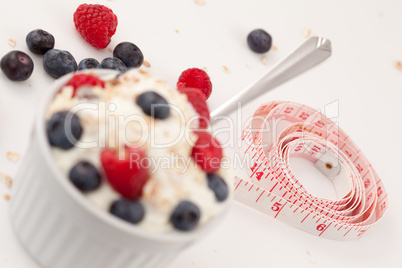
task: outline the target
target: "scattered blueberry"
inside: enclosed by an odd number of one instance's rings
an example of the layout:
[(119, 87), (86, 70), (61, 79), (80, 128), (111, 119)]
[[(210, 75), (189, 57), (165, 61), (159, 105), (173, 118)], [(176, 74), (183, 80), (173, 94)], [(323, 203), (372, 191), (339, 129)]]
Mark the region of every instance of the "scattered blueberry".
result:
[(270, 35), (265, 31), (261, 29), (256, 29), (249, 33), (247, 40), (250, 49), (257, 53), (264, 53), (269, 51), (271, 47), (272, 43), (272, 39)]
[(142, 109), (144, 113), (157, 119), (165, 119), (169, 117), (170, 113), (170, 109), (168, 104), (166, 100), (161, 96), (155, 92), (153, 91), (147, 91), (138, 96), (136, 100), (137, 105), (139, 105)]
[(53, 49), (55, 42), (55, 40), (52, 34), (51, 34), (46, 31), (39, 29), (38, 29), (31, 31), (26, 37), (26, 43), (30, 51), (35, 54), (44, 55), (47, 50)]
[(78, 70), (91, 69), (97, 69), (102, 68), (101, 65), (96, 59), (92, 58), (86, 58), (82, 60), (81, 60), (79, 64), (78, 65)]
[(177, 205), (172, 214), (170, 220), (174, 227), (179, 230), (183, 231), (187, 231), (193, 229), (198, 223), (200, 219), (200, 215), (201, 213), (198, 207), (194, 203), (187, 201), (182, 201)]
[(114, 57), (110, 57), (103, 59), (101, 63), (101, 67), (104, 69), (112, 69), (120, 71), (126, 71), (127, 69), (126, 65), (119, 59)]
[(121, 199), (113, 202), (110, 207), (110, 213), (126, 221), (134, 224), (140, 222), (143, 218), (145, 214), (145, 211), (143, 205), (138, 201), (132, 201), (125, 199)]
[(80, 138), (83, 131), (79, 118), (76, 114), (70, 113), (67, 111), (61, 111), (53, 115), (48, 122), (46, 128), (48, 139), (51, 145), (66, 150), (72, 148), (75, 144)]
[(22, 81), (26, 80), (30, 77), (32, 73), (34, 68), (34, 64), (31, 58), (25, 53), (21, 51), (15, 50), (8, 53), (2, 58), (0, 63), (1, 69), (8, 78), (13, 81)]
[(226, 200), (229, 194), (229, 191), (226, 183), (218, 174), (214, 173), (210, 174), (207, 174), (208, 184), (209, 188), (214, 192), (216, 199), (220, 202)]
[(43, 65), (46, 72), (52, 77), (56, 79), (68, 73), (77, 71), (77, 64), (73, 56), (67, 51), (55, 49), (50, 49), (44, 54), (43, 61)]
[(96, 167), (90, 163), (86, 161), (81, 161), (72, 167), (69, 174), (69, 179), (80, 191), (84, 192), (88, 192), (97, 189), (100, 185), (101, 181), (101, 177)]
[(134, 44), (129, 42), (123, 42), (119, 44), (118, 44), (113, 51), (113, 56), (120, 59), (128, 68), (132, 67), (136, 68), (141, 66), (143, 62), (144, 59), (143, 54), (139, 48)]

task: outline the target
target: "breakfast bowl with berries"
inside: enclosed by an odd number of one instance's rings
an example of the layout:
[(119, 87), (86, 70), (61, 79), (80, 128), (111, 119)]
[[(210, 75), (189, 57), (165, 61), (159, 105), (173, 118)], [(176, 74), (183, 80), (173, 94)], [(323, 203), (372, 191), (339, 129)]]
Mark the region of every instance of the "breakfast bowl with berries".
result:
[(164, 267), (184, 248), (202, 238), (222, 220), (230, 205), (233, 184), (230, 167), (225, 165), (223, 150), (219, 142), (209, 131), (209, 115), (205, 93), (182, 82), (178, 83), (178, 89), (171, 88), (163, 81), (152, 76), (142, 69), (131, 69), (125, 72), (110, 70), (93, 69), (64, 75), (53, 84), (37, 115), (29, 147), (17, 175), (11, 209), (12, 224), (20, 240), (30, 254), (44, 267), (115, 267)]

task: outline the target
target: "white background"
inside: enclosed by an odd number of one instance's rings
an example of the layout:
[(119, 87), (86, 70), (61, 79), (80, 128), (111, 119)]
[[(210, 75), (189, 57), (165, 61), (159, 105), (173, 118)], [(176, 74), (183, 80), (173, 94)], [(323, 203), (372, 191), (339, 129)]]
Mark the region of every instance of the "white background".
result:
[[(402, 94), (402, 72), (395, 67), (396, 61), (402, 61), (402, 1), (318, 1), (207, 0), (204, 6), (196, 5), (193, 0), (145, 1), (96, 1), (112, 8), (119, 18), (118, 30), (109, 47), (113, 47), (122, 41), (130, 41), (138, 45), (151, 65), (152, 73), (167, 80), (173, 87), (181, 71), (190, 67), (206, 67), (212, 80), (214, 89), (208, 104), (212, 110), (256, 79), (305, 40), (304, 31), (309, 28), (313, 34), (332, 40), (333, 56), (325, 63), (259, 98), (245, 108), (249, 115), (259, 103), (271, 100), (289, 100), (305, 104), (318, 109), (338, 100), (339, 116), (335, 119), (361, 148), (381, 176), (389, 194), (389, 209), (384, 218), (361, 240), (350, 242), (333, 241), (313, 236), (234, 203), (224, 222), (210, 235), (178, 256), (169, 267), (402, 267), (402, 154), (402, 112), (400, 106)], [(31, 30), (41, 28), (50, 32), (56, 37), (56, 48), (69, 50), (78, 61), (85, 57), (94, 57), (100, 60), (111, 55), (109, 50), (98, 51), (83, 41), (74, 28), (71, 16), (81, 1), (71, 0), (56, 1), (0, 0), (0, 57), (13, 49), (8, 43), (8, 39), (16, 39), (15, 49), (26, 51), (25, 36)], [(53, 79), (43, 71), (41, 57), (33, 55), (35, 70), (30, 79), (20, 83), (8, 81), (4, 74), (0, 73), (0, 172), (13, 176), (19, 165), (6, 160), (6, 151), (17, 151), (23, 156), (29, 142), (29, 134), (34, 114)], [(13, 193), (0, 182), (0, 268), (38, 268), (14, 237), (8, 214), (8, 201), (2, 198), (4, 193)], [(266, 53), (266, 66), (261, 61), (261, 56), (249, 51), (246, 42), (247, 33), (256, 28), (263, 28), (271, 34), (277, 50)], [(229, 72), (223, 70), (222, 65), (228, 66)]]

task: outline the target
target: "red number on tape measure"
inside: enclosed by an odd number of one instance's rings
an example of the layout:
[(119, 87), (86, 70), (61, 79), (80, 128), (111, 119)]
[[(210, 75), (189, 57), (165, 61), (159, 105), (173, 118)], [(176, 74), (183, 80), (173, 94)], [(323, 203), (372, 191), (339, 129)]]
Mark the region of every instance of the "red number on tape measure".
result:
[(285, 113), (289, 114), (290, 113), (292, 112), (293, 108), (291, 107), (287, 107), (284, 112)]
[(277, 202), (270, 208), (274, 211), (278, 211), (282, 205), (283, 204), (281, 204)]
[(320, 133), (316, 131), (315, 130), (315, 134), (318, 136), (322, 137), (322, 133)]
[(378, 190), (378, 198), (383, 192), (382, 190), (381, 187), (378, 187), (377, 192)]
[(316, 123), (316, 127), (317, 126), (321, 128), (325, 126), (325, 123), (321, 121), (317, 121)]
[(332, 131), (332, 134), (339, 138), (339, 134), (335, 131)]
[(320, 232), (325, 230), (326, 226), (325, 224), (320, 224), (316, 227), (317, 231), (321, 231)]
[(295, 152), (301, 151), (300, 150), (304, 147), (302, 145), (298, 145), (295, 150)]
[(309, 116), (310, 115), (304, 112), (302, 112), (302, 114), (298, 117), (302, 119), (302, 120), (306, 120)]
[(363, 169), (360, 165), (361, 164), (357, 164), (356, 167), (359, 173), (360, 173), (364, 170)]
[[(276, 218), (280, 215), (279, 219), (301, 229), (323, 237), (341, 240), (347, 240), (358, 239), (376, 222), (381, 218), (388, 207), (388, 197), (385, 188), (380, 179), (357, 147), (341, 129), (333, 122), (325, 117), (312, 108), (287, 102), (270, 102), (260, 106), (260, 111), (255, 112), (255, 121), (258, 116), (266, 116), (266, 121), (277, 119), (277, 115), (288, 124), (281, 134), (273, 139), (270, 148), (269, 154), (265, 154), (265, 145), (263, 124), (257, 133), (251, 130), (254, 120), (246, 130), (242, 145), (245, 153), (253, 159), (250, 166), (252, 175), (247, 178), (251, 180), (242, 185), (242, 179), (236, 177), (237, 183), (236, 189), (244, 189), (240, 191), (236, 191), (235, 198), (240, 201)], [(352, 196), (346, 196), (339, 200), (329, 200), (315, 196), (307, 191), (299, 182), (297, 176), (293, 175), (288, 159), (294, 154), (315, 163), (319, 154), (331, 149), (335, 151), (334, 155), (343, 163), (342, 167), (348, 174), (352, 174), (353, 183), (349, 185)], [(348, 206), (351, 200), (355, 201), (353, 207)], [(254, 185), (258, 186), (257, 190), (250, 192)], [(342, 153), (336, 155), (337, 149)], [(249, 145), (254, 144), (251, 151)], [(343, 173), (339, 176), (348, 176)], [(309, 118), (313, 120), (306, 123)], [(355, 174), (357, 170), (361, 174)], [(262, 195), (268, 191), (268, 195)], [(250, 203), (250, 199), (256, 201)]]
[(256, 178), (259, 182), (260, 181), (264, 173), (262, 172), (256, 172)]
[(348, 155), (349, 158), (353, 157), (352, 156), (352, 154), (347, 151), (344, 152)]
[(254, 172), (255, 168), (257, 167), (257, 163), (253, 163), (255, 164), (251, 167), (251, 171)]

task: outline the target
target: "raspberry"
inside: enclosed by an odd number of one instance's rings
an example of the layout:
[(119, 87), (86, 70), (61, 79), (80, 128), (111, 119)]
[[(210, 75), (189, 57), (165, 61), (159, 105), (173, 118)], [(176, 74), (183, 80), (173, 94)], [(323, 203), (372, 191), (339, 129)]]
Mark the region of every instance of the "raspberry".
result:
[(200, 116), (199, 121), (199, 128), (207, 128), (209, 124), (210, 120), (210, 113), (205, 99), (204, 96), (200, 90), (192, 88), (185, 88), (183, 89), (179, 89), (179, 93), (180, 92), (187, 95), (188, 101), (192, 104), (194, 109), (199, 115)]
[(101, 152), (100, 161), (107, 179), (113, 188), (125, 198), (131, 200), (136, 200), (141, 197), (143, 188), (149, 176), (149, 173), (147, 168), (148, 162), (144, 151), (140, 148), (125, 147), (125, 159), (120, 160), (116, 151), (109, 149), (105, 149)]
[(213, 173), (219, 170), (221, 161), (223, 156), (222, 148), (219, 142), (210, 134), (206, 132), (201, 131), (197, 132), (198, 138), (193, 148), (192, 152), (192, 156), (194, 160), (205, 172), (209, 173)]
[(102, 5), (96, 4), (81, 4), (77, 9), (74, 14), (74, 23), (76, 28), (83, 38), (89, 43), (96, 48), (102, 49), (107, 47), (111, 40), (111, 37), (115, 34), (118, 23), (117, 17), (112, 10)]
[(179, 78), (177, 83), (177, 87), (178, 89), (189, 88), (196, 88), (202, 91), (202, 92), (205, 96), (205, 99), (208, 99), (211, 94), (212, 90), (212, 84), (208, 75), (204, 70), (196, 68), (191, 68), (182, 72)]
[(87, 74), (75, 74), (66, 84), (66, 86), (73, 86), (73, 92), (72, 96), (73, 98), (76, 94), (78, 89), (82, 86), (86, 85), (94, 87), (95, 86), (99, 86), (103, 88), (105, 87), (105, 82), (97, 77), (93, 75)]

